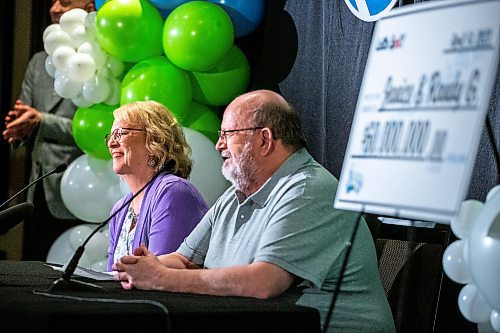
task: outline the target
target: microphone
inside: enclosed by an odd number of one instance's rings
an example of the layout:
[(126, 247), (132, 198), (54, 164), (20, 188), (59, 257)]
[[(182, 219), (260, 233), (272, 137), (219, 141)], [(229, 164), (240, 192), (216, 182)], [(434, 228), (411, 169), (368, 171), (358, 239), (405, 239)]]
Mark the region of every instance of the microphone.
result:
[(60, 291), (79, 289), (86, 289), (95, 291), (98, 290), (103, 291), (104, 289), (100, 286), (93, 284), (71, 279), (72, 276), (76, 269), (85, 249), (85, 246), (93, 236), (100, 230), (123, 209), (127, 207), (151, 182), (160, 174), (158, 173), (137, 192), (119, 208), (108, 218), (99, 224), (89, 235), (82, 244), (82, 245), (78, 247), (73, 256), (67, 265), (61, 277), (54, 281), (52, 285), (46, 291), (55, 291), (62, 290)]
[(23, 202), (25, 203), (18, 204), (8, 208), (0, 212), (0, 235), (6, 232), (18, 224), (22, 221), (32, 213), (34, 208), (33, 204), (27, 202)]
[(38, 182), (43, 179), (55, 173), (60, 173), (66, 170), (67, 168), (67, 164), (63, 163), (51, 171), (40, 177), (36, 179), (18, 192), (6, 201), (0, 205), (0, 210), (6, 205), (13, 200), (30, 187)]

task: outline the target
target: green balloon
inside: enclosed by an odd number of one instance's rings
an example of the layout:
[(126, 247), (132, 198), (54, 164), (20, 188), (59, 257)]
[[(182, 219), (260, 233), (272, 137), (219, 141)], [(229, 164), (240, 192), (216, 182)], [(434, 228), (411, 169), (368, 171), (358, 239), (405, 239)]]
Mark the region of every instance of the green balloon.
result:
[(96, 36), (98, 41), (102, 48), (112, 55), (123, 61), (130, 62), (136, 62), (154, 56), (162, 54), (162, 45), (161, 41), (163, 24), (163, 20), (157, 9), (146, 0), (108, 0), (102, 6), (97, 13), (96, 20)]
[(104, 104), (96, 104), (87, 108), (78, 108), (74, 116), (72, 123), (73, 136), (78, 147), (87, 154), (95, 158), (107, 160), (112, 158), (104, 141), (104, 136), (110, 132), (114, 119), (113, 112), (118, 106), (111, 106)]
[(192, 102), (191, 107), (188, 114), (183, 123), (184, 126), (190, 128), (199, 132), (205, 135), (212, 141), (216, 143), (218, 139), (218, 131), (221, 125), (221, 121), (216, 112), (209, 107), (205, 105), (194, 102)]
[(193, 99), (198, 102), (209, 105), (218, 106), (228, 104), (236, 97), (245, 92), (249, 82), (250, 76), (250, 66), (243, 52), (237, 46), (233, 46), (231, 50), (214, 67), (207, 71), (203, 72), (194, 72), (190, 73), (190, 77), (192, 85)]
[(165, 22), (163, 34), (163, 45), (164, 51), (168, 58), (177, 66), (189, 71), (200, 71), (207, 70), (218, 62), (230, 49), (233, 43), (234, 35), (233, 25), (230, 18), (224, 10), (215, 4), (203, 1), (191, 1), (179, 6), (170, 13)]
[(158, 56), (143, 60), (132, 67), (125, 76), (122, 82), (122, 86), (120, 104), (123, 105), (135, 101), (140, 101), (153, 100), (162, 104), (168, 108), (182, 122), (190, 106), (192, 95), (191, 84), (187, 73), (175, 66), (164, 56)]

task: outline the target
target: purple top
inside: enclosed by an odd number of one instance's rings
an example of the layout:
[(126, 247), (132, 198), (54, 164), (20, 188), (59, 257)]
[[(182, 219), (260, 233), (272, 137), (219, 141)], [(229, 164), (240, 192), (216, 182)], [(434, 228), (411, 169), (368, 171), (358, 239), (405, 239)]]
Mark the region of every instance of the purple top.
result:
[[(156, 255), (174, 252), (202, 218), (209, 208), (202, 196), (192, 183), (175, 175), (162, 172), (156, 178), (153, 183), (146, 188), (134, 233), (133, 248), (137, 248), (144, 243), (148, 249)], [(108, 271), (112, 270), (114, 254), (116, 246), (128, 207), (124, 207), (110, 222), (109, 229), (110, 240), (108, 252)], [(125, 202), (131, 198), (132, 193), (130, 193), (115, 204), (110, 214), (114, 213)]]

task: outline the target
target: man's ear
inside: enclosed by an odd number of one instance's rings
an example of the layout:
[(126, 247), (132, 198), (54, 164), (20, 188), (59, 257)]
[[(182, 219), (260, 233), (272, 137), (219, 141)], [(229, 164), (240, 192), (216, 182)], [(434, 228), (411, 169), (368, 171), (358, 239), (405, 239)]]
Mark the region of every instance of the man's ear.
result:
[(269, 155), (274, 149), (275, 142), (273, 133), (271, 129), (267, 127), (261, 129), (261, 133), (260, 136), (262, 141), (261, 142), (261, 153), (264, 157), (265, 156)]

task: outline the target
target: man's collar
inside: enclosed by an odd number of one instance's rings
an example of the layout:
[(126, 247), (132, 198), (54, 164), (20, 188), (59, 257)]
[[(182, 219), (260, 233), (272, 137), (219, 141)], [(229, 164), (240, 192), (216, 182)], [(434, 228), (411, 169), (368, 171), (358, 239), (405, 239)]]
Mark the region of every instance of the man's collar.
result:
[[(288, 157), (273, 175), (262, 185), (260, 189), (253, 194), (246, 198), (243, 202), (247, 200), (251, 200), (260, 207), (264, 207), (269, 198), (270, 193), (272, 192), (279, 180), (285, 176), (295, 173), (300, 167), (312, 158), (305, 147), (300, 149)], [(245, 194), (236, 192), (235, 194), (238, 198), (242, 198)]]

